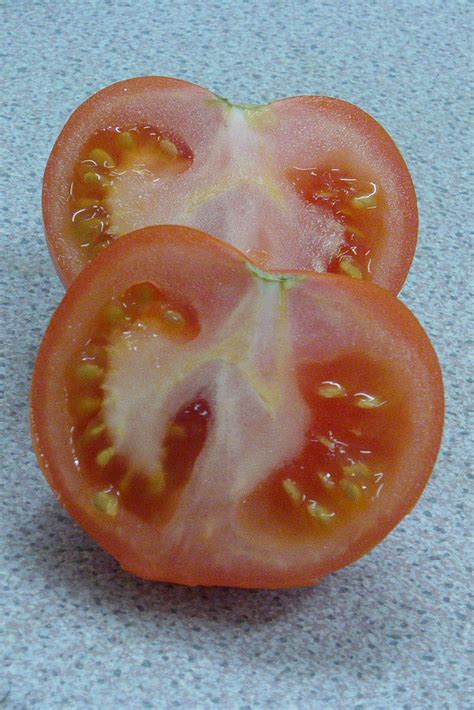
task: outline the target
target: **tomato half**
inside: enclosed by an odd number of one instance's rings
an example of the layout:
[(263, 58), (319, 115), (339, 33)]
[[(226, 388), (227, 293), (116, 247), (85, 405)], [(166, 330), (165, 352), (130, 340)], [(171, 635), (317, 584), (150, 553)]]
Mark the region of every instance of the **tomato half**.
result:
[(237, 247), (262, 268), (330, 271), (375, 282), (397, 294), (405, 279), (414, 254), (418, 224), (416, 198), (409, 172), (394, 142), (375, 120), (354, 105), (336, 99), (312, 96), (284, 99), (262, 107), (233, 105), (198, 86), (169, 78), (145, 77), (117, 83), (92, 96), (72, 114), (54, 146), (44, 176), (43, 215), (50, 251), (63, 281), (68, 284), (86, 263), (124, 233), (155, 224), (181, 224), (201, 229)]
[(69, 289), (49, 324), (36, 361), (32, 391), (32, 432), (39, 463), (58, 498), (85, 530), (129, 572), (148, 578), (191, 584), (255, 587), (285, 587), (316, 583), (322, 576), (353, 561), (378, 543), (412, 508), (428, 480), (439, 446), (443, 417), (443, 390), (438, 362), (426, 334), (408, 309), (388, 292), (372, 284), (326, 274), (264, 272), (231, 246), (187, 227), (159, 226), (128, 234), (87, 265)]

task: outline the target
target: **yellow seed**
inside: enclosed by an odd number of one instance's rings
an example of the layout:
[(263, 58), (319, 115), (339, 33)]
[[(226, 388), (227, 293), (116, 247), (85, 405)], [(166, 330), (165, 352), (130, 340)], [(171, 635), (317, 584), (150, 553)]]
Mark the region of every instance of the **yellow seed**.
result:
[(330, 522), (333, 517), (335, 517), (335, 513), (330, 511), (325, 507), (320, 505), (314, 501), (310, 501), (307, 505), (307, 510), (311, 517), (320, 523), (326, 524)]
[(162, 308), (162, 316), (164, 320), (176, 326), (182, 327), (185, 323), (185, 319), (183, 315), (179, 312), (175, 310), (168, 308)]
[(361, 477), (366, 478), (371, 475), (371, 471), (368, 465), (362, 462), (356, 462), (342, 467), (345, 476), (354, 477)]
[(334, 197), (334, 193), (333, 192), (325, 191), (322, 191), (315, 193), (315, 197), (320, 198), (326, 199), (329, 198)]
[(344, 387), (337, 383), (333, 382), (324, 382), (319, 386), (318, 391), (319, 395), (325, 398), (341, 398), (346, 396), (346, 391)]
[(323, 486), (327, 489), (330, 490), (335, 488), (336, 484), (334, 480), (329, 472), (318, 472), (318, 477)]
[(93, 218), (74, 222), (74, 228), (77, 234), (81, 237), (86, 237), (91, 235), (100, 233), (104, 227), (104, 221), (100, 219), (96, 218)]
[(87, 443), (99, 437), (103, 433), (104, 433), (106, 429), (106, 425), (102, 422), (103, 423), (93, 423), (86, 428), (83, 434), (83, 440)]
[(335, 442), (331, 441), (331, 440), (324, 436), (319, 436), (318, 439), (319, 443), (320, 443), (324, 446), (331, 451), (334, 451), (335, 447)]
[(122, 323), (125, 319), (125, 312), (123, 308), (120, 304), (113, 302), (109, 302), (101, 311), (101, 318), (105, 321), (107, 325), (112, 326), (116, 326)]
[(361, 394), (356, 396), (355, 406), (356, 406), (362, 409), (376, 409), (381, 407), (387, 403), (386, 401), (375, 395)]
[(122, 149), (129, 150), (133, 148), (135, 144), (134, 136), (128, 131), (119, 133), (117, 140), (119, 145)]
[(348, 258), (342, 258), (339, 264), (339, 270), (346, 275), (352, 278), (357, 279), (363, 279), (363, 273), (361, 269), (356, 264), (352, 259)]
[(115, 451), (114, 447), (108, 447), (99, 452), (96, 457), (95, 460), (98, 466), (103, 467), (107, 466), (115, 455)]
[(296, 483), (292, 480), (288, 478), (288, 479), (283, 480), (282, 485), (284, 490), (293, 502), (297, 505), (301, 504), (304, 498), (303, 494)]
[(184, 426), (173, 424), (175, 425), (170, 425), (168, 429), (168, 435), (173, 437), (180, 438), (184, 438), (186, 435), (186, 430)]
[(354, 208), (359, 209), (371, 209), (375, 208), (377, 203), (375, 190), (373, 193), (364, 195), (357, 196), (351, 199), (351, 204)]
[(98, 200), (94, 198), (77, 198), (74, 204), (76, 209), (88, 209), (97, 206), (101, 206)]
[(104, 180), (102, 176), (98, 173), (89, 171), (83, 175), (82, 180), (85, 185), (89, 187), (99, 187), (104, 184)]
[(99, 397), (89, 396), (81, 396), (76, 405), (76, 411), (79, 416), (91, 416), (97, 412), (98, 412), (101, 406), (101, 400)]
[(101, 379), (104, 373), (104, 369), (93, 363), (84, 362), (78, 366), (76, 373), (77, 378), (82, 382), (94, 382)]
[(160, 495), (164, 491), (166, 483), (165, 478), (165, 474), (163, 470), (159, 468), (152, 474), (148, 476), (148, 488), (149, 492), (153, 495)]
[(345, 478), (340, 481), (341, 487), (345, 496), (350, 500), (355, 502), (359, 500), (361, 496), (361, 490), (359, 486), (355, 483)]
[(98, 492), (94, 497), (93, 500), (94, 507), (98, 510), (114, 518), (117, 515), (119, 507), (119, 503), (117, 495), (113, 493), (108, 490)]
[(160, 142), (160, 150), (165, 154), (168, 159), (173, 160), (177, 157), (178, 153), (177, 146), (171, 141), (163, 138)]
[(89, 159), (93, 161), (98, 165), (105, 168), (110, 169), (114, 168), (115, 164), (111, 155), (106, 151), (100, 148), (96, 148), (91, 151), (89, 155)]

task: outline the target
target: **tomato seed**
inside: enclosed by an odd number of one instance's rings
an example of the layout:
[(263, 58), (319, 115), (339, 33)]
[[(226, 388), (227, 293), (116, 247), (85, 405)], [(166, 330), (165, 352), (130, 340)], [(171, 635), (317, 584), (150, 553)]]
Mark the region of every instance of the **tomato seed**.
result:
[(108, 169), (113, 169), (115, 166), (112, 156), (106, 151), (101, 148), (94, 148), (89, 154), (89, 159), (95, 162), (99, 166)]
[(304, 496), (297, 484), (290, 478), (283, 480), (282, 485), (284, 490), (287, 494), (294, 504), (299, 505), (303, 502)]
[(355, 407), (356, 406), (362, 409), (377, 409), (385, 405), (387, 402), (379, 397), (377, 396), (363, 393), (356, 395)]
[(344, 387), (336, 382), (324, 382), (319, 386), (318, 391), (319, 395), (325, 398), (338, 398), (345, 397), (347, 393)]
[(94, 507), (98, 510), (114, 518), (118, 514), (119, 506), (119, 502), (117, 494), (108, 489), (103, 490), (94, 495), (93, 501)]
[(340, 481), (340, 485), (342, 489), (345, 496), (350, 500), (354, 502), (358, 501), (361, 496), (361, 490), (359, 486), (353, 482), (345, 478)]
[(320, 505), (314, 501), (310, 501), (306, 506), (307, 510), (311, 517), (321, 523), (326, 524), (332, 520), (335, 516), (335, 513), (330, 511), (325, 507)]
[(97, 465), (103, 468), (107, 466), (115, 455), (115, 451), (114, 447), (108, 447), (98, 453), (95, 459)]

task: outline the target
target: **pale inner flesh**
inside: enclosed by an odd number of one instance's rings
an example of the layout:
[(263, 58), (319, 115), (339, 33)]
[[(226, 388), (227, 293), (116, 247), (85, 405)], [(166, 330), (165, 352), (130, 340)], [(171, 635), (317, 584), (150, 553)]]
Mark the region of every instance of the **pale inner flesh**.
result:
[(117, 235), (155, 224), (181, 224), (201, 229), (234, 245), (261, 265), (269, 268), (306, 269), (324, 271), (344, 240), (345, 226), (337, 221), (328, 208), (306, 202), (297, 194), (284, 175), (284, 167), (275, 160), (272, 142), (260, 125), (250, 120), (247, 111), (239, 107), (226, 107), (224, 120), (220, 122), (210, 143), (196, 155), (192, 168), (178, 175), (155, 175), (149, 170), (137, 169), (137, 165), (115, 171), (104, 202), (110, 215), (110, 231)]

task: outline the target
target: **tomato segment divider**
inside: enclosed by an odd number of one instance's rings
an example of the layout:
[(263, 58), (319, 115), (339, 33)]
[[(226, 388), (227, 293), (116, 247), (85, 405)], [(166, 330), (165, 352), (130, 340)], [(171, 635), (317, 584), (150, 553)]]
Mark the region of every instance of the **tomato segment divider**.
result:
[(39, 350), (33, 377), (31, 407), (32, 437), (40, 466), (59, 500), (88, 533), (127, 570), (142, 577), (179, 583), (260, 588), (310, 585), (369, 551), (412, 509), (427, 482), (439, 448), (443, 418), (443, 389), (438, 361), (426, 333), (408, 309), (392, 295), (376, 285), (329, 274), (264, 271), (232, 247), (195, 229), (168, 225), (147, 228), (123, 237), (86, 266), (70, 287), (51, 320)]
[(102, 90), (84, 102), (69, 118), (53, 149), (46, 168), (43, 186), (43, 214), (49, 249), (61, 278), (67, 285), (87, 263), (125, 233), (156, 224), (182, 224), (208, 232), (239, 249), (262, 269), (291, 269), (338, 273), (356, 280), (369, 280), (397, 293), (404, 282), (413, 257), (417, 238), (418, 218), (415, 192), (407, 166), (390, 136), (371, 116), (350, 103), (330, 97), (304, 96), (278, 100), (265, 106), (235, 105), (194, 84), (164, 77), (143, 77), (120, 82)]

